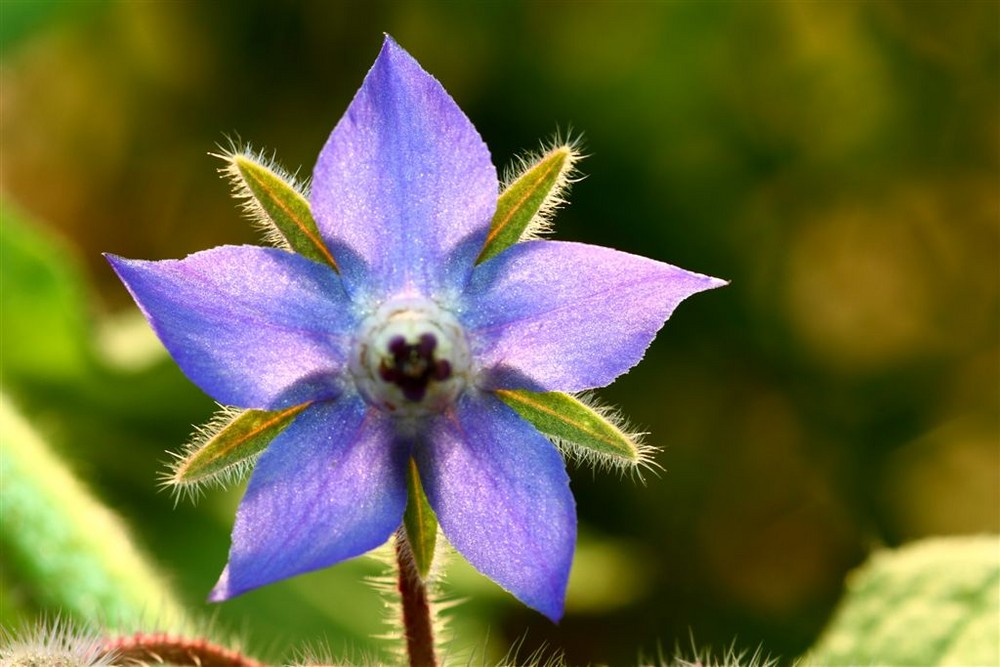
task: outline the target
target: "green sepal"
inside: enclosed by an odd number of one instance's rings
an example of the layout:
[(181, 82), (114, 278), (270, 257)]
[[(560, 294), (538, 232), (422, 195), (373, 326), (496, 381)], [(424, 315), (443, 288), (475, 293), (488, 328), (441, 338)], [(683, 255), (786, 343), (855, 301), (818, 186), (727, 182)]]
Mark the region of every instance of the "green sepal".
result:
[(592, 455), (600, 461), (613, 465), (640, 464), (645, 462), (648, 448), (638, 443), (636, 438), (619, 427), (601, 410), (591, 406), (568, 394), (560, 392), (534, 392), (523, 390), (496, 390), (497, 396), (543, 433), (586, 450), (583, 456)]
[(328, 265), (337, 270), (337, 266), (319, 231), (306, 198), (276, 170), (258, 161), (254, 156), (244, 153), (236, 153), (223, 156), (231, 165), (225, 170), (233, 180), (237, 196), (249, 198), (249, 210), (256, 212), (262, 212), (291, 250), (308, 258)]
[(407, 503), (404, 515), (404, 525), (416, 569), (422, 579), (426, 580), (430, 572), (435, 550), (437, 531), (437, 522), (436, 517), (424, 493), (415, 461), (411, 458), (409, 462), (407, 478)]
[(183, 486), (224, 479), (241, 470), (243, 466), (261, 452), (311, 403), (307, 402), (281, 411), (248, 410), (227, 414), (204, 429), (206, 436), (204, 442), (190, 446), (174, 465), (166, 482), (171, 485)]
[(476, 263), (486, 261), (519, 241), (532, 224), (558, 201), (559, 193), (566, 181), (566, 177), (576, 157), (571, 146), (561, 145), (549, 151), (506, 187), (499, 197), (488, 235)]

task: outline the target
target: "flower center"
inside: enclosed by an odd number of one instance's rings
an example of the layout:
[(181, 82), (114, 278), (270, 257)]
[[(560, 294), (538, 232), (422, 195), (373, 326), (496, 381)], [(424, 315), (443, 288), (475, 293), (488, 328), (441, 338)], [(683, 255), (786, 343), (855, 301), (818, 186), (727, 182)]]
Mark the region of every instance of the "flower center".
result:
[(362, 395), (369, 403), (393, 415), (405, 417), (422, 416), (441, 412), (456, 399), (466, 385), (471, 366), (469, 351), (462, 328), (452, 314), (427, 299), (401, 299), (387, 302), (362, 322), (351, 360), (351, 372)]

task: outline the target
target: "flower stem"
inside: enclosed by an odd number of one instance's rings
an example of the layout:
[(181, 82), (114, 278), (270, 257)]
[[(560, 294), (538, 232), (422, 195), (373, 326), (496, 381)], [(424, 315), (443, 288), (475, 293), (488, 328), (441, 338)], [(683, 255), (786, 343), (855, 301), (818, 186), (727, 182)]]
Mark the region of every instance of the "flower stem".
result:
[(433, 627), (430, 604), (427, 593), (427, 588), (416, 567), (405, 529), (401, 528), (396, 535), (395, 545), (398, 570), (398, 589), (401, 597), (402, 609), (402, 619), (406, 640), (410, 667), (436, 667), (438, 663), (435, 655), (433, 635)]
[(262, 663), (240, 653), (212, 643), (204, 639), (192, 639), (166, 634), (150, 634), (138, 633), (131, 636), (112, 637), (103, 642), (103, 652), (114, 659), (116, 664), (144, 664), (156, 662), (182, 666), (211, 667), (265, 667)]

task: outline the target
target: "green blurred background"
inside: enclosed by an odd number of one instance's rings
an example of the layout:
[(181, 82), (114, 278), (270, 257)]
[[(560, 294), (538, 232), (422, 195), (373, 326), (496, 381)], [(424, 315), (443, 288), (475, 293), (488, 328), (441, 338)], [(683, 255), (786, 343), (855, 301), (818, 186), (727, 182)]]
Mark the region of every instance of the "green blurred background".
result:
[[(290, 655), (286, 647), (325, 644), (340, 658), (382, 653), (381, 599), (360, 579), (379, 570), (364, 559), (272, 586), (216, 608), (202, 603), (223, 565), (239, 489), (208, 493), (196, 507), (157, 490), (157, 474), (215, 405), (181, 375), (159, 348), (100, 252), (155, 260), (257, 238), (236, 209), (209, 153), (233, 135), (274, 152), (282, 164), (307, 176), (323, 142), (357, 89), (388, 31), (442, 82), (478, 127), (501, 167), (560, 128), (584, 135), (586, 176), (556, 220), (557, 237), (611, 246), (729, 279), (733, 284), (683, 304), (636, 369), (600, 394), (650, 434), (665, 472), (642, 483), (584, 469), (571, 470), (582, 530), (564, 622), (555, 627), (455, 560), (448, 591), (469, 600), (452, 611), (460, 650), (496, 658), (515, 642), (564, 650), (571, 664), (626, 664), (679, 644), (755, 647), (789, 658), (803, 652), (821, 630), (842, 590), (844, 574), (876, 546), (900, 544), (922, 536), (1000, 531), (1000, 340), (998, 302), (1000, 235), (1000, 4), (993, 2), (641, 2), (451, 3), (439, 2), (4, 2), (0, 3), (3, 214), (2, 386), (13, 402), (103, 500), (116, 509), (195, 613), (245, 637), (250, 648), (271, 657)], [(0, 622), (11, 624), (45, 611), (11, 568), (5, 568)]]

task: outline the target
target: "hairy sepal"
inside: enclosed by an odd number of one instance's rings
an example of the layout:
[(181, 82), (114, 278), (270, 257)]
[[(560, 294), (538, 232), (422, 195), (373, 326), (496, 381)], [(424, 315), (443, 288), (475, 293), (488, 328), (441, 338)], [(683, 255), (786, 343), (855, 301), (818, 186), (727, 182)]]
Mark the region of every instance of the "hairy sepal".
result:
[(565, 202), (563, 196), (573, 180), (575, 163), (582, 157), (574, 142), (558, 143), (540, 155), (532, 155), (519, 160), (510, 178), (505, 179), (505, 184), (498, 199), (497, 206), (485, 244), (476, 262), (486, 261), (519, 241), (537, 238), (549, 231), (551, 217), (555, 210)]
[(438, 529), (437, 519), (424, 493), (415, 461), (410, 458), (407, 477), (407, 505), (404, 514), (404, 526), (415, 568), (421, 579), (426, 581), (429, 577), (434, 556)]
[(226, 166), (219, 170), (230, 180), (234, 196), (242, 202), (244, 211), (255, 224), (264, 231), (266, 242), (295, 252), (337, 270), (336, 263), (322, 239), (305, 194), (305, 188), (290, 174), (262, 154), (247, 147), (242, 149), (232, 149), (215, 155), (226, 162)]
[(641, 478), (641, 470), (657, 466), (651, 459), (657, 448), (642, 443), (642, 433), (632, 432), (615, 410), (598, 404), (591, 396), (583, 395), (577, 397), (561, 392), (533, 392), (525, 390), (496, 390), (497, 396), (540, 431), (550, 437), (567, 457), (593, 466), (633, 472)]
[(208, 424), (198, 429), (195, 439), (180, 453), (163, 479), (164, 484), (194, 497), (204, 484), (214, 484), (223, 486), (240, 479), (250, 470), (259, 455), (310, 403), (304, 403), (281, 411), (245, 410), (224, 407)]
[(103, 649), (101, 636), (95, 627), (87, 624), (75, 624), (64, 617), (57, 617), (51, 620), (42, 619), (34, 624), (13, 629), (0, 626), (0, 665), (15, 667), (56, 667), (61, 666), (84, 667), (107, 667), (118, 664), (118, 655)]

